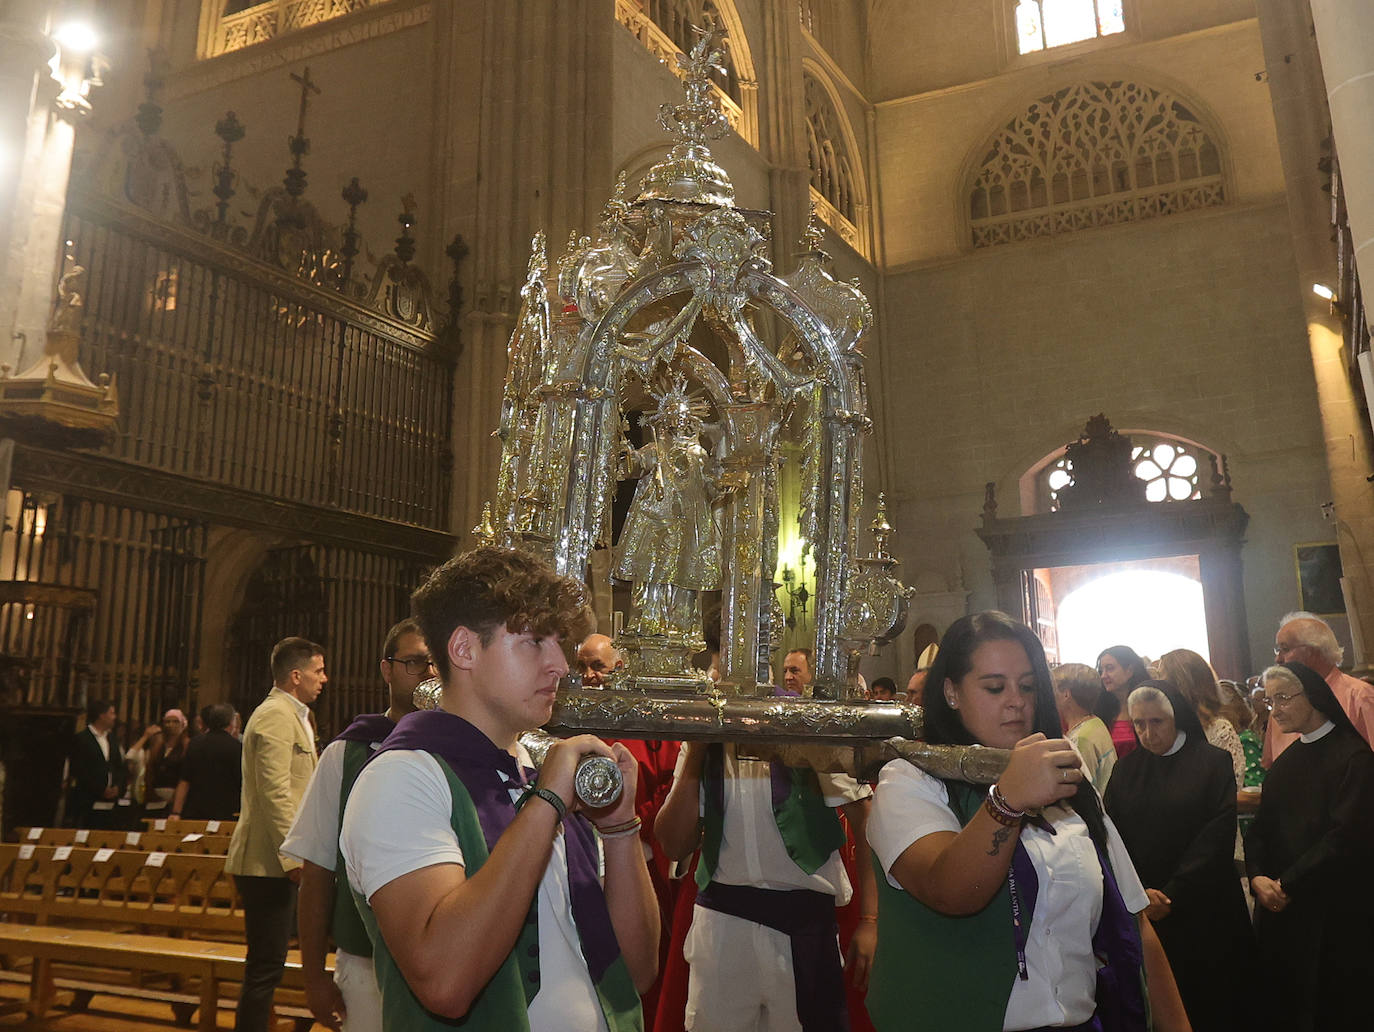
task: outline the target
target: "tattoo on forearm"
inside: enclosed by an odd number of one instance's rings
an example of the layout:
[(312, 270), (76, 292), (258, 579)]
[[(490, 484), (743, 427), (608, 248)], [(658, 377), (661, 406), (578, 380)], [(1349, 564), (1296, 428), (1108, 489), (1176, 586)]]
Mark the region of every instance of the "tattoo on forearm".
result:
[(993, 856), (997, 856), (1005, 842), (1011, 837), (1011, 828), (1007, 827), (1000, 827), (993, 833), (992, 842), (992, 848), (988, 850), (986, 855)]

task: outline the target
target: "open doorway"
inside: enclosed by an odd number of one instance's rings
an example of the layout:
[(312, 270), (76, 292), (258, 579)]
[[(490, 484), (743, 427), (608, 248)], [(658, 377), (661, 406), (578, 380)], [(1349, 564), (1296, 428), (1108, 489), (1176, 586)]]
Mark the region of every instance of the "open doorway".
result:
[(1187, 555), (1142, 560), (1035, 569), (1038, 626), (1052, 661), (1092, 663), (1103, 648), (1124, 643), (1152, 660), (1176, 648), (1188, 648), (1204, 656), (1210, 656), (1199, 556)]

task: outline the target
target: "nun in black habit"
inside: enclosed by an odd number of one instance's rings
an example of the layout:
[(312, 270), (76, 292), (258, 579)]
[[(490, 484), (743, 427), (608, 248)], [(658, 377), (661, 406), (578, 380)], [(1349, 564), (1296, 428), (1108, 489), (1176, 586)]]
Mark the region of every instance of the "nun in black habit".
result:
[(1198, 715), (1184, 696), (1168, 681), (1155, 680), (1142, 683), (1128, 696), (1127, 709), (1142, 747), (1119, 759), (1105, 793), (1105, 807), (1125, 843), (1152, 904), (1144, 912), (1152, 922), (1173, 970), (1183, 1003), (1195, 1032), (1253, 1029), (1254, 1017), (1239, 986), (1245, 985), (1255, 953), (1253, 931), (1233, 858), (1237, 821), (1236, 788), (1230, 754), (1207, 743)]
[(1273, 981), (1263, 1027), (1288, 1032), (1320, 1032), (1371, 1027), (1370, 977), (1374, 972), (1374, 912), (1368, 879), (1374, 862), (1374, 754), (1353, 726), (1321, 676), (1301, 663), (1288, 663), (1266, 669), (1261, 682), (1272, 707), (1271, 719), (1284, 731), (1301, 735), (1274, 762), (1264, 783), (1259, 810), (1246, 842), (1246, 864), (1256, 902), (1255, 921), (1259, 942), (1261, 972)]

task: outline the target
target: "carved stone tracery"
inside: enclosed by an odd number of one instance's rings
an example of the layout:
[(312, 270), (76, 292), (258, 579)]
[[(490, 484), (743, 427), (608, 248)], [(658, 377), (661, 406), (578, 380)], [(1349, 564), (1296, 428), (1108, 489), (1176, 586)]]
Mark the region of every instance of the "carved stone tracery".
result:
[(973, 247), (983, 247), (1149, 218), (1224, 204), (1227, 196), (1219, 146), (1201, 118), (1179, 99), (1146, 84), (1121, 80), (1082, 82), (1039, 98), (994, 134), (974, 172), (968, 193)]
[(809, 63), (803, 73), (805, 122), (810, 176), (810, 197), (815, 214), (850, 246), (863, 255), (867, 255), (866, 204), (860, 159), (854, 152), (854, 136), (835, 95)]

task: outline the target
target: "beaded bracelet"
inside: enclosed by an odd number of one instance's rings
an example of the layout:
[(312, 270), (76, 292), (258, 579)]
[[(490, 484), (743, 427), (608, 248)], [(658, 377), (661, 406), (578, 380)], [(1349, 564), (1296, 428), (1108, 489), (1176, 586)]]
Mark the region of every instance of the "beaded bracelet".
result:
[(558, 794), (547, 788), (539, 786), (535, 786), (528, 789), (518, 802), (516, 806), (517, 810), (522, 809), (525, 803), (532, 797), (538, 797), (549, 803), (555, 810), (560, 821), (565, 817), (567, 806)]
[(999, 786), (994, 783), (989, 789), (985, 803), (985, 808), (993, 819), (1004, 826), (1011, 827), (1019, 825), (1026, 816), (1026, 812), (1017, 810), (1009, 805), (1002, 794)]

